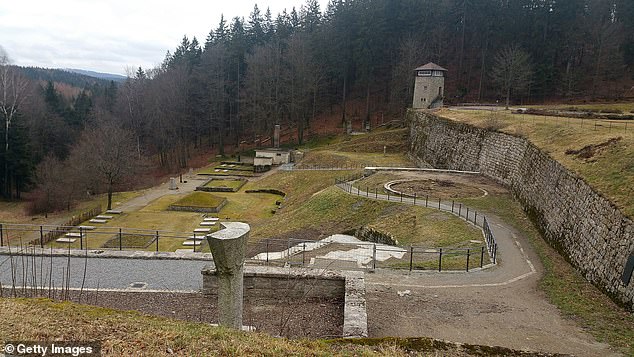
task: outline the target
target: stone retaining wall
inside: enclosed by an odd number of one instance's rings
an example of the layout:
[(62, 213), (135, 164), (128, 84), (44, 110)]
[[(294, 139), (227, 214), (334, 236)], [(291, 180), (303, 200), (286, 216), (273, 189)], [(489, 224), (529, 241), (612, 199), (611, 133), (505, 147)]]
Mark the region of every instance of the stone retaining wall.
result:
[(585, 181), (525, 139), (504, 133), (479, 128), (438, 117), (430, 113), (410, 113), (408, 118), (410, 125), (410, 156), (419, 162), (430, 164), (435, 167), (460, 170), (477, 171), (507, 186), (523, 206), (546, 240), (577, 268), (587, 279), (605, 292), (616, 301), (630, 310), (634, 309), (634, 278), (626, 286), (622, 279), (628, 257), (634, 253), (634, 223), (607, 199), (592, 189)]
[[(365, 287), (363, 272), (345, 271), (347, 272), (331, 271), (319, 269), (309, 269), (285, 268), (265, 266), (244, 266), (244, 299), (279, 299), (291, 297), (296, 299), (307, 298), (344, 298), (344, 316), (343, 337), (367, 337), (367, 318), (365, 298)], [(217, 279), (215, 275), (215, 267), (209, 265), (202, 270), (203, 280), (202, 294), (213, 296), (217, 294)]]
[(399, 245), (398, 240), (388, 233), (385, 233), (369, 227), (364, 226), (359, 228), (354, 232), (354, 236), (363, 241), (383, 244), (396, 246)]

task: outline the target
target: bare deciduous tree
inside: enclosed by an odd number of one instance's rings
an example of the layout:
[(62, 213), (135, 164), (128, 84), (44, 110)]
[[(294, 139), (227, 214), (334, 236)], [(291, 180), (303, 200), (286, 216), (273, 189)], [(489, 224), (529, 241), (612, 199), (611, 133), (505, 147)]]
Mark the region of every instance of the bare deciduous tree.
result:
[(514, 92), (521, 91), (527, 88), (530, 84), (533, 71), (529, 54), (516, 45), (512, 45), (503, 49), (496, 55), (491, 74), (493, 82), (497, 84), (504, 94), (506, 99), (506, 109), (508, 109), (511, 95)]
[(138, 172), (140, 163), (136, 154), (136, 141), (133, 133), (123, 128), (111, 118), (101, 114), (100, 123), (93, 129), (87, 129), (83, 134), (78, 144), (74, 149), (71, 158), (74, 163), (78, 165), (78, 174), (84, 176), (89, 187), (96, 185), (105, 185), (108, 198), (107, 209), (112, 209), (112, 196), (114, 189)]

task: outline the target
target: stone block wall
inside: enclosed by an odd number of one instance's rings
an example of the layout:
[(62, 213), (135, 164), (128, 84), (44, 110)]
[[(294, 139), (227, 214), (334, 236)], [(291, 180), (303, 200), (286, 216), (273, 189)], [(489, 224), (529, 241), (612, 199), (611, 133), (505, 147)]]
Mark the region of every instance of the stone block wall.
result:
[(410, 156), (421, 163), (426, 163), (438, 168), (477, 171), (507, 186), (523, 206), (546, 240), (580, 271), (587, 279), (608, 294), (612, 299), (630, 310), (634, 309), (634, 278), (626, 286), (621, 279), (629, 256), (634, 253), (634, 223), (607, 199), (595, 191), (581, 178), (523, 138), (447, 120), (429, 113), (410, 112), (408, 120), (410, 124)]
[[(305, 298), (344, 298), (344, 321), (342, 334), (344, 338), (368, 337), (367, 316), (365, 296), (366, 291), (363, 272), (347, 271), (334, 271), (319, 269), (302, 269), (265, 266), (255, 266), (245, 265), (244, 270), (244, 299), (271, 299), (276, 300), (288, 298), (298, 299)], [(218, 294), (218, 284), (215, 266), (209, 265), (202, 269), (203, 283), (202, 293), (209, 296), (214, 296)]]

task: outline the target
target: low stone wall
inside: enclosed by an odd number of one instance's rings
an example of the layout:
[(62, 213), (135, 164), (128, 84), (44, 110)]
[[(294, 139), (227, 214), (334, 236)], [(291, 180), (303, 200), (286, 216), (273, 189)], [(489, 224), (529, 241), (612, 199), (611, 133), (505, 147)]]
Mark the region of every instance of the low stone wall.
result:
[(227, 204), (228, 201), (225, 198), (218, 206), (214, 207), (206, 207), (184, 206), (180, 206), (170, 205), (168, 209), (168, 210), (175, 211), (197, 212), (200, 213), (219, 213), (223, 207)]
[(627, 260), (634, 252), (634, 223), (607, 199), (592, 189), (585, 181), (525, 139), (508, 134), (479, 128), (438, 117), (430, 113), (418, 113), (410, 112), (407, 117), (410, 124), (410, 154), (415, 160), (438, 168), (477, 171), (507, 186), (523, 206), (546, 240), (574, 265), (587, 279), (605, 292), (617, 302), (629, 309), (634, 309), (634, 278), (625, 284), (623, 278)]
[(282, 197), (286, 197), (286, 193), (282, 191), (275, 189), (251, 189), (244, 192), (249, 193), (265, 193), (278, 195)]
[[(195, 191), (212, 192), (237, 192), (247, 183), (247, 179), (217, 179), (213, 178), (208, 180), (200, 186), (196, 187)], [(236, 188), (230, 187), (209, 187), (205, 185), (215, 180), (237, 181), (241, 182), (241, 185)]]
[[(306, 298), (344, 298), (344, 323), (342, 335), (346, 337), (367, 337), (367, 318), (365, 298), (365, 285), (362, 272), (348, 272), (330, 271), (319, 269), (304, 269), (263, 266), (244, 266), (244, 299), (271, 299), (275, 300), (290, 297), (295, 299)], [(210, 265), (202, 269), (203, 281), (202, 293), (211, 296), (217, 295), (217, 280), (214, 266)]]

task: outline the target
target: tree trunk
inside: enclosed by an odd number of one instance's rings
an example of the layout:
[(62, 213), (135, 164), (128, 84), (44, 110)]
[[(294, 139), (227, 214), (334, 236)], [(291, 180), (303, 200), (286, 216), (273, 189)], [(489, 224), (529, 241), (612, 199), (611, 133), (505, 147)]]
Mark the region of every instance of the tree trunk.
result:
[(112, 182), (109, 182), (108, 186), (107, 205), (107, 210), (111, 210), (112, 208), (112, 202), (113, 186)]

